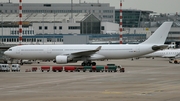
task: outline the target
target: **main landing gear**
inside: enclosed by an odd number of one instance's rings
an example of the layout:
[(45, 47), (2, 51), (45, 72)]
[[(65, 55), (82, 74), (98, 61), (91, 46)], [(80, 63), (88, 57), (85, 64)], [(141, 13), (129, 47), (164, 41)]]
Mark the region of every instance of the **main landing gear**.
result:
[(21, 58), (20, 63), (20, 65), (23, 65), (23, 62)]
[(81, 66), (96, 66), (96, 62), (93, 62), (90, 61), (86, 62), (82, 62)]

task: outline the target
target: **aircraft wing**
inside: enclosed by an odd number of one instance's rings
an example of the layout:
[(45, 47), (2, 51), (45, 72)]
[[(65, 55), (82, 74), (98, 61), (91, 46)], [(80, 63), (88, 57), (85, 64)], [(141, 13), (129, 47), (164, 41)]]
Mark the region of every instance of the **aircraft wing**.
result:
[[(94, 54), (101, 49), (101, 46), (97, 47), (96, 49), (92, 50), (81, 51), (68, 54), (68, 55), (70, 55), (74, 57), (85, 56), (90, 56)], [(66, 55), (67, 55), (67, 54), (63, 54)]]

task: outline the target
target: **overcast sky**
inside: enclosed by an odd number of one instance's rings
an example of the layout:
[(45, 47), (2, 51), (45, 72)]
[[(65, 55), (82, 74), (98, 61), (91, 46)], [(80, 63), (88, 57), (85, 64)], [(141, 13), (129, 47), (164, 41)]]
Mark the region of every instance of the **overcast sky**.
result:
[[(133, 9), (144, 10), (148, 10), (153, 11), (159, 13), (174, 13), (179, 12), (180, 14), (180, 0), (123, 0), (123, 9)], [(89, 3), (94, 3), (98, 1), (101, 3), (110, 3), (110, 5), (115, 7), (116, 9), (120, 8), (119, 5), (120, 0), (73, 0), (73, 2), (78, 3), (79, 1), (83, 2), (85, 1)], [(69, 3), (72, 1), (70, 0), (21, 0), (25, 3)], [(11, 0), (11, 2), (15, 3), (19, 2), (19, 0)], [(0, 2), (7, 2), (10, 0), (0, 0)]]

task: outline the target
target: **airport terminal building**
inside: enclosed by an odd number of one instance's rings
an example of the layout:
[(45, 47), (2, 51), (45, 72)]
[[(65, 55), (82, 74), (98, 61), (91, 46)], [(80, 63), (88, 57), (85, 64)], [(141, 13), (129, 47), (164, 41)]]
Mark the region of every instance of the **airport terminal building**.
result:
[[(27, 14), (38, 13), (42, 14), (51, 13), (84, 13), (88, 13), (88, 14), (92, 13), (97, 17), (104, 22), (115, 22), (115, 7), (110, 7), (110, 4), (108, 3), (90, 3), (82, 2), (84, 3), (79, 2), (81, 3), (73, 3), (75, 4), (67, 3), (53, 3), (49, 4), (43, 3), (23, 3), (23, 13), (29, 13)], [(19, 12), (19, 7), (18, 9), (19, 4), (17, 3), (3, 3), (1, 4), (0, 5), (0, 12), (11, 14), (13, 13), (18, 14)], [(74, 16), (73, 14), (72, 16)]]
[[(40, 3), (23, 3), (23, 40), (23, 44), (65, 44), (66, 42), (63, 38), (70, 35), (83, 37), (83, 35), (86, 35), (86, 43), (102, 42), (109, 43), (119, 43), (119, 9), (115, 9), (115, 7), (111, 7), (109, 3), (88, 3), (85, 2), (81, 3), (77, 3), (73, 4), (67, 3), (48, 4)], [(140, 42), (144, 41), (147, 38), (165, 21), (174, 21), (173, 26), (166, 41), (169, 43), (174, 42), (180, 43), (179, 34), (180, 36), (180, 24), (179, 15), (155, 15), (151, 16), (152, 11), (148, 11), (129, 9), (123, 9), (123, 43)], [(0, 32), (1, 38), (0, 36), (1, 43), (8, 44), (18, 44), (19, 26), (18, 27), (19, 18), (18, 9), (19, 3), (0, 3), (0, 13), (1, 11), (0, 18), (1, 18), (0, 25)], [(75, 40), (68, 40), (72, 43), (76, 43)]]

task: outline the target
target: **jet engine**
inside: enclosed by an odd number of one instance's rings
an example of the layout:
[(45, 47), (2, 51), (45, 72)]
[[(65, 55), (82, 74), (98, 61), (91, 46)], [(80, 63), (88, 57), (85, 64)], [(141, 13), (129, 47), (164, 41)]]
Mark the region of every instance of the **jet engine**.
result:
[(68, 56), (58, 55), (60, 56), (56, 56), (56, 63), (59, 64), (63, 64), (68, 63)]

